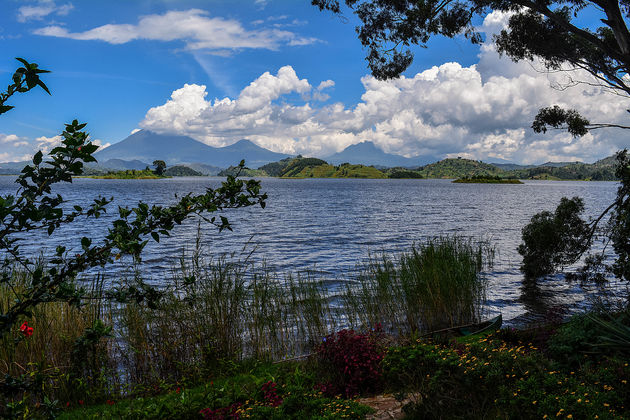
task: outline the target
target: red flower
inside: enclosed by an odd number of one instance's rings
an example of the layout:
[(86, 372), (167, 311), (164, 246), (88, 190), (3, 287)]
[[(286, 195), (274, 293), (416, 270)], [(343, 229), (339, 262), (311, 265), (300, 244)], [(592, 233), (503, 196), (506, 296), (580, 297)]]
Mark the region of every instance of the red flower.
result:
[(28, 337), (32, 336), (34, 330), (33, 328), (28, 326), (28, 322), (26, 320), (20, 327), (20, 331), (24, 336)]
[(79, 405), (83, 405), (84, 403), (84, 401), (80, 399), (81, 400), (78, 400)]

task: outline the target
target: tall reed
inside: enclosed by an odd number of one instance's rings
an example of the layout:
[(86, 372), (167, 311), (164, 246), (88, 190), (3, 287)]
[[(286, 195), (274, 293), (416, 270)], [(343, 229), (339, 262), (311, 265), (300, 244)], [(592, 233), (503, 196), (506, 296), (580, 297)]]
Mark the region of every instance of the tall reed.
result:
[[(161, 384), (207, 379), (233, 361), (251, 357), (258, 359), (277, 360), (306, 354), (318, 346), (323, 338), (341, 328), (369, 329), (379, 323), (392, 333), (403, 335), (477, 321), (481, 316), (486, 288), (483, 271), (492, 261), (492, 250), (486, 243), (450, 237), (433, 239), (415, 246), (395, 259), (384, 254), (369, 259), (357, 276), (348, 280), (344, 289), (335, 291), (313, 273), (279, 274), (246, 258), (241, 262), (233, 257), (203, 258), (199, 244), (190, 259), (182, 258), (181, 264), (167, 280), (157, 307), (141, 302), (117, 303), (101, 299), (103, 283), (99, 281), (80, 310), (62, 302), (38, 306), (29, 323), (36, 331), (28, 340), (2, 343), (0, 351), (0, 371), (15, 376), (34, 371), (27, 368), (38, 363), (46, 369), (56, 369), (57, 376), (67, 378), (63, 385), (49, 385), (51, 396), (61, 399), (77, 398), (73, 391), (80, 380), (84, 390), (90, 388), (95, 401), (117, 394), (143, 392)], [(15, 271), (12, 289), (5, 284), (0, 287), (0, 309), (4, 309), (8, 299), (14, 299), (16, 291), (29, 279), (28, 274)], [(78, 363), (77, 354), (88, 356), (90, 363)], [(139, 279), (132, 278), (120, 282), (133, 282)]]
[(475, 322), (481, 318), (486, 296), (486, 281), (482, 271), (493, 264), (494, 250), (487, 242), (473, 242), (472, 240), (455, 237), (438, 237), (413, 246), (410, 251), (401, 254), (396, 265), (388, 256), (383, 255), (379, 258), (371, 258), (354, 284), (347, 284), (344, 297), (345, 308), (354, 327), (364, 328), (379, 322), (383, 323), (386, 328), (400, 335), (404, 335)]

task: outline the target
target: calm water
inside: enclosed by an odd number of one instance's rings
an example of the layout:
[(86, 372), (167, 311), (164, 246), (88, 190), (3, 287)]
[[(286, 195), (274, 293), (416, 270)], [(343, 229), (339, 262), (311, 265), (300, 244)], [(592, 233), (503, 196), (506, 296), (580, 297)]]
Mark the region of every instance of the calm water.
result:
[[(447, 180), (393, 180), (315, 179), (295, 180), (263, 179), (262, 184), (269, 197), (266, 209), (250, 208), (227, 212), (235, 231), (218, 233), (214, 228), (201, 226), (201, 239), (206, 255), (248, 252), (255, 249), (254, 257), (281, 273), (315, 269), (328, 278), (332, 288), (351, 277), (357, 266), (371, 253), (385, 252), (394, 254), (409, 249), (412, 244), (434, 236), (451, 234), (488, 239), (496, 246), (497, 252), (494, 269), (490, 274), (488, 312), (502, 311), (506, 319), (533, 312), (541, 312), (560, 304), (575, 308), (586, 303), (584, 291), (559, 277), (541, 282), (537, 287), (524, 287), (519, 269), (520, 257), (515, 249), (520, 242), (520, 230), (537, 211), (554, 209), (562, 196), (579, 196), (584, 198), (588, 216), (596, 216), (614, 199), (617, 186), (614, 182), (577, 182), (527, 181), (523, 185), (454, 184)], [(113, 207), (103, 221), (112, 219), (117, 205), (133, 205), (139, 201), (151, 204), (167, 204), (175, 201), (175, 194), (200, 193), (208, 186), (218, 186), (220, 178), (176, 178), (160, 180), (108, 180), (78, 179), (71, 185), (62, 185), (55, 189), (73, 204), (85, 204), (96, 196), (115, 197)], [(177, 265), (182, 253), (190, 254), (197, 234), (197, 221), (191, 221), (173, 231), (172, 237), (147, 247), (141, 270), (156, 283), (169, 277), (168, 272)], [(105, 235), (107, 223), (96, 223), (91, 220), (78, 222), (55, 233), (52, 240), (40, 235), (32, 235), (23, 241), (23, 248), (31, 253), (52, 252), (59, 243), (78, 249), (80, 236), (98, 238)], [(15, 192), (14, 177), (0, 177), (0, 196)], [(124, 268), (120, 265), (107, 270), (108, 277), (113, 278)]]

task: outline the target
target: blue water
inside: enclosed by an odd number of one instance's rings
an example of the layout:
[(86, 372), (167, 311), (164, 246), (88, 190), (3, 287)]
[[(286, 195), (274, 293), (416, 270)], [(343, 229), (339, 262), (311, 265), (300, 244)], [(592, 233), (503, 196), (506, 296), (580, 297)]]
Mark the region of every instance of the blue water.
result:
[[(530, 312), (543, 311), (557, 305), (575, 308), (586, 304), (590, 292), (568, 283), (560, 275), (525, 288), (519, 268), (521, 260), (516, 248), (520, 242), (520, 231), (534, 214), (543, 210), (553, 210), (562, 196), (580, 196), (585, 200), (587, 217), (597, 216), (614, 198), (617, 186), (615, 182), (525, 181), (525, 185), (454, 184), (447, 180), (392, 180), (314, 179), (292, 180), (264, 178), (261, 185), (269, 197), (266, 208), (247, 208), (225, 212), (235, 230), (218, 233), (216, 229), (203, 223), (199, 233), (203, 251), (208, 257), (234, 253), (242, 257), (254, 250), (252, 257), (280, 273), (314, 270), (329, 279), (332, 287), (352, 278), (358, 265), (371, 254), (385, 252), (393, 255), (409, 249), (413, 243), (436, 236), (453, 234), (490, 240), (497, 250), (494, 268), (488, 273), (489, 283), (488, 313), (502, 311), (506, 320)], [(32, 234), (22, 241), (23, 250), (34, 255), (41, 253), (50, 255), (58, 243), (78, 250), (80, 237), (102, 238), (119, 205), (133, 205), (138, 202), (163, 205), (176, 202), (175, 194), (202, 193), (207, 186), (217, 187), (221, 178), (174, 178), (158, 180), (110, 180), (76, 179), (73, 184), (60, 185), (54, 189), (72, 204), (86, 205), (96, 196), (115, 197), (111, 209), (99, 222), (80, 220), (59, 230), (50, 239), (43, 234)], [(199, 221), (191, 220), (175, 229), (170, 238), (164, 238), (160, 244), (149, 243), (141, 267), (143, 275), (155, 282), (164, 281), (183, 255), (190, 255), (194, 246)], [(15, 192), (14, 177), (2, 176), (0, 180), (0, 196)], [(109, 278), (116, 278), (126, 267), (121, 263), (104, 271)]]

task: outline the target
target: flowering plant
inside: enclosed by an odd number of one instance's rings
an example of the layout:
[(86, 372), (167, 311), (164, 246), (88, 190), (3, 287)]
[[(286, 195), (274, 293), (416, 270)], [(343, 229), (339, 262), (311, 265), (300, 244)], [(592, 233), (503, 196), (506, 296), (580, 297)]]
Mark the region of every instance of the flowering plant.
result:
[(20, 327), (20, 332), (26, 337), (31, 337), (34, 331), (33, 327), (29, 327), (27, 321), (25, 321)]

